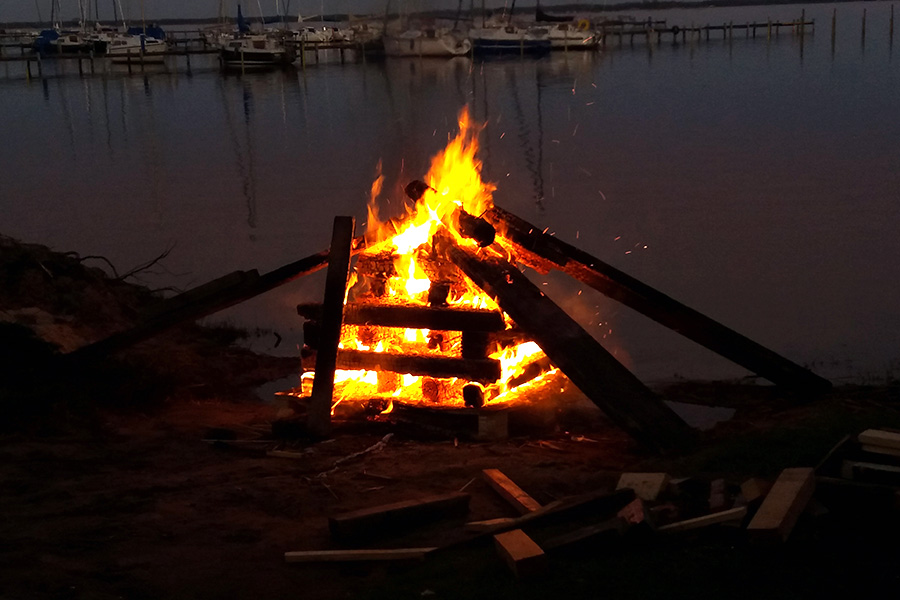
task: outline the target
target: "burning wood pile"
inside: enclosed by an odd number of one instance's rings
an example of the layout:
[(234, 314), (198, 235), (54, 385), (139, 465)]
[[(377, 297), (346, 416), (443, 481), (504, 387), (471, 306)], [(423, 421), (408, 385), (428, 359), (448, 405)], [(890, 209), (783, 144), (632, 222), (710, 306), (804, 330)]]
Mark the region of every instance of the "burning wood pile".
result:
[[(542, 272), (559, 269), (776, 383), (805, 392), (827, 390), (827, 381), (548, 234), (492, 204), (493, 185), (481, 181), (481, 163), (476, 159), (478, 128), (461, 112), (459, 133), (434, 160), (425, 181), (413, 181), (404, 190), (412, 201), (402, 218), (380, 221), (375, 201), (381, 191), (381, 178), (374, 184), (367, 233), (355, 240), (353, 218), (336, 217), (323, 303), (297, 307), (305, 322), (303, 394), (308, 394), (308, 427), (316, 435), (328, 435), (334, 409), (341, 403), (370, 403), (387, 412), (396, 404), (489, 411), (513, 403), (523, 387), (562, 373), (620, 427), (646, 446), (659, 451), (681, 447), (692, 439), (689, 427), (564, 311), (534, 285), (516, 265), (524, 265)], [(350, 258), (358, 254), (355, 269), (350, 270)]]

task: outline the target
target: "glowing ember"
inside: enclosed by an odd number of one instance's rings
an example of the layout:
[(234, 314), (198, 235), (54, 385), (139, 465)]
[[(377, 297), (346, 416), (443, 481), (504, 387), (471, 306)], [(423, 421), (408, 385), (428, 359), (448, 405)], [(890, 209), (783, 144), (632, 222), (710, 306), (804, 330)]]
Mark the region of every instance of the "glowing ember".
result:
[[(445, 305), (454, 308), (475, 308), (498, 311), (496, 303), (450, 265), (436, 257), (431, 246), (433, 236), (440, 230), (452, 232), (458, 244), (477, 247), (477, 243), (460, 233), (461, 219), (475, 219), (493, 206), (492, 194), (496, 187), (481, 180), (482, 164), (477, 158), (479, 127), (472, 122), (465, 108), (459, 114), (459, 132), (433, 160), (424, 183), (414, 186), (424, 192), (401, 218), (390, 221), (380, 220), (375, 200), (381, 195), (383, 182), (380, 163), (377, 177), (373, 183), (368, 214), (367, 249), (360, 257), (348, 296), (351, 301), (389, 305)], [(342, 401), (365, 400), (376, 397), (401, 398), (406, 402), (423, 402), (451, 406), (463, 406), (463, 387), (472, 382), (455, 378), (439, 378), (366, 370), (337, 370), (335, 376), (335, 406)], [(461, 332), (344, 324), (341, 335), (341, 348), (403, 355), (456, 358), (461, 357), (462, 337)], [(531, 341), (485, 353), (500, 363), (501, 376), (498, 382), (483, 386), (485, 402), (508, 402), (515, 399), (517, 385), (534, 380), (551, 368), (541, 349)], [(494, 240), (492, 231), (489, 239), (480, 243), (487, 246)], [(365, 273), (359, 267), (364, 264), (369, 265)]]

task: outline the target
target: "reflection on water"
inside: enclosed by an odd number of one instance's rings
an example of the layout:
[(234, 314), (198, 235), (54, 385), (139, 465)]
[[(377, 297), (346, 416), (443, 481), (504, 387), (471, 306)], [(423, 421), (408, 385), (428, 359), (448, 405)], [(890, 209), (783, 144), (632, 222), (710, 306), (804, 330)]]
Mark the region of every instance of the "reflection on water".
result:
[[(877, 380), (896, 375), (900, 364), (900, 289), (897, 191), (900, 187), (900, 126), (895, 115), (900, 86), (882, 5), (869, 6), (865, 47), (858, 36), (859, 8), (842, 4), (834, 48), (830, 34), (831, 4), (805, 8), (818, 29), (801, 40), (789, 34), (704, 42), (612, 45), (603, 53), (564, 53), (537, 60), (392, 60), (363, 63), (320, 62), (303, 69), (239, 76), (221, 76), (213, 59), (194, 59), (189, 73), (182, 62), (130, 74), (116, 67), (82, 78), (71, 65), (45, 63), (45, 79), (28, 81), (7, 63), (0, 84), (5, 143), (0, 146), (0, 232), (83, 254), (103, 254), (124, 271), (175, 246), (153, 285), (187, 288), (236, 269), (270, 270), (327, 246), (332, 216), (350, 214), (362, 224), (370, 186), (380, 162), (398, 210), (403, 184), (426, 173), (430, 160), (454, 131), (457, 111), (465, 103), (485, 125), (481, 152), (486, 178), (497, 183), (496, 202), (761, 343), (830, 377)], [(643, 378), (743, 376), (739, 369), (568, 279), (549, 275), (544, 288)], [(314, 276), (230, 310), (223, 316), (244, 326), (276, 329), (286, 341), (278, 350), (295, 352), (301, 336), (294, 306), (321, 296), (321, 277)], [(734, 9), (733, 21), (797, 18), (798, 6)], [(667, 11), (668, 23), (722, 23), (723, 9)]]

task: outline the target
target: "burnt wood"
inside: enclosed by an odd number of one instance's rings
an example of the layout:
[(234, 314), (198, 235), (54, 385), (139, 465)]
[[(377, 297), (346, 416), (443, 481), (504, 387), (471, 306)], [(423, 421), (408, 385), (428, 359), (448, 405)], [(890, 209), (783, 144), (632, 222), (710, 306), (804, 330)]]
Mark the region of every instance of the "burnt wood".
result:
[[(391, 305), (356, 303), (349, 303), (344, 306), (344, 323), (351, 325), (376, 325), (386, 327), (397, 327), (443, 331), (460, 331), (469, 330), (476, 331), (497, 332), (505, 330), (505, 323), (500, 312), (474, 309), (461, 309), (407, 305)], [(296, 309), (300, 316), (312, 320), (318, 320), (322, 313), (322, 304), (315, 303), (299, 304)]]
[[(157, 335), (183, 323), (194, 321), (242, 302), (289, 282), (319, 270), (328, 264), (330, 250), (324, 250), (261, 275), (255, 270), (232, 273), (162, 301), (151, 309), (132, 327), (77, 349), (65, 355), (67, 360), (72, 362), (99, 358), (118, 352)], [(363, 236), (353, 239), (352, 250), (354, 254), (362, 251), (367, 244)]]
[(484, 217), (496, 226), (503, 237), (514, 245), (524, 263), (544, 272), (550, 269), (560, 270), (612, 298), (753, 372), (777, 385), (800, 392), (823, 393), (831, 388), (830, 382), (727, 327), (630, 276), (595, 257), (564, 242), (507, 211), (495, 206), (485, 213)]
[[(441, 378), (457, 377), (472, 381), (489, 383), (499, 380), (501, 373), (500, 362), (492, 359), (468, 359), (453, 357), (398, 354), (385, 352), (372, 352), (353, 350), (339, 350), (337, 354), (336, 367), (340, 369), (355, 370), (380, 370)], [(317, 357), (316, 372), (318, 378), (319, 366)]]
[(459, 246), (449, 240), (446, 247), (448, 257), (477, 285), (492, 297), (517, 325), (532, 336), (552, 362), (593, 402), (615, 423), (635, 439), (651, 449), (668, 450), (684, 447), (692, 438), (691, 429), (650, 390), (600, 345), (597, 341), (514, 266), (495, 253), (484, 250), (477, 255), (472, 251)]
[(307, 418), (307, 424), (312, 435), (327, 436), (331, 428), (331, 409), (334, 386), (334, 374), (342, 324), (342, 314), (350, 263), (355, 222), (353, 218), (339, 216), (334, 219), (332, 240), (321, 315), (315, 374)]

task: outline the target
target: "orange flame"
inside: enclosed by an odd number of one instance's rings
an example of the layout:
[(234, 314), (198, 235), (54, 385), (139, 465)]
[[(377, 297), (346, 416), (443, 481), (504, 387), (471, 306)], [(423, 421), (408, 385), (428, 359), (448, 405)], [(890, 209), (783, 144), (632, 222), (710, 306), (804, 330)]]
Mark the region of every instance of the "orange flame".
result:
[[(473, 122), (464, 107), (459, 114), (459, 132), (433, 160), (425, 180), (429, 187), (402, 218), (381, 222), (375, 201), (381, 194), (384, 179), (379, 162), (368, 209), (367, 254), (390, 252), (396, 274), (386, 280), (384, 297), (388, 302), (425, 305), (431, 282), (425, 268), (432, 238), (439, 229), (450, 231), (460, 244), (474, 245), (473, 241), (463, 238), (454, 228), (454, 213), (459, 209), (478, 217), (493, 206), (492, 195), (497, 186), (481, 180), (482, 164), (477, 157), (479, 135), (483, 127)], [(376, 393), (410, 401), (429, 399), (443, 404), (462, 405), (462, 387), (469, 382), (450, 378), (438, 380), (410, 375), (381, 374), (371, 371), (338, 371), (335, 376), (337, 404), (346, 399), (373, 397)], [(392, 351), (407, 354), (458, 356), (461, 346), (461, 333), (441, 332), (435, 336), (427, 330), (379, 327), (343, 326), (341, 347), (378, 352)], [(544, 355), (536, 344), (528, 343), (490, 355), (501, 362), (502, 377), (499, 382), (485, 387), (485, 397), (509, 401), (513, 395), (506, 382), (521, 373), (522, 366)], [(499, 310), (495, 302), (463, 276), (448, 299), (449, 305)], [(360, 340), (364, 335), (379, 337), (377, 344), (363, 344)]]

